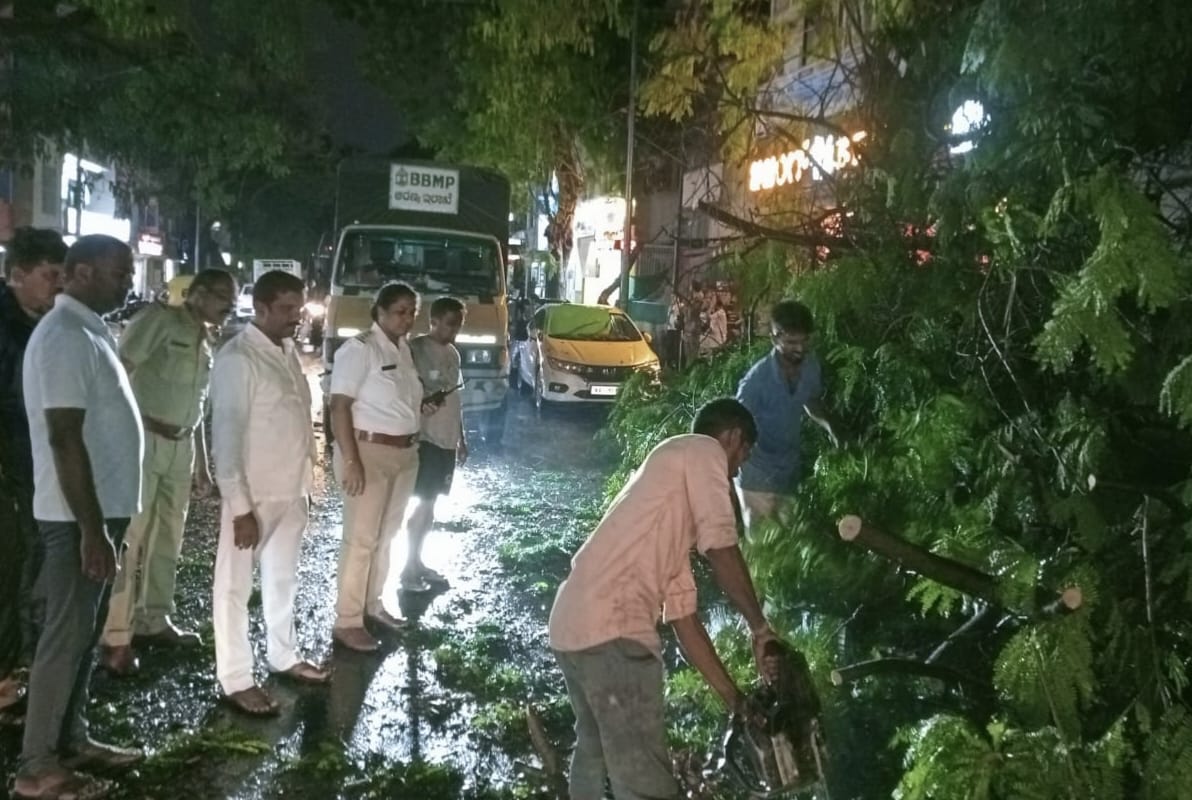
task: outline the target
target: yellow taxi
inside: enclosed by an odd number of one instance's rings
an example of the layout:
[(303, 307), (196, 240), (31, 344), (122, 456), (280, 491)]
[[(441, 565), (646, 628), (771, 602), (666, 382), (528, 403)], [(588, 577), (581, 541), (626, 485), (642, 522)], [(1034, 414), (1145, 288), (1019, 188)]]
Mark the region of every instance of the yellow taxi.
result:
[(514, 384), (520, 389), (533, 391), (535, 405), (541, 408), (544, 403), (610, 402), (617, 398), (625, 381), (633, 374), (641, 372), (656, 378), (660, 370), (659, 358), (650, 346), (650, 335), (642, 332), (623, 310), (608, 306), (559, 303), (544, 306), (535, 313), (528, 326), (526, 339), (516, 343), (514, 350)]
[(182, 305), (190, 286), (194, 279), (194, 275), (187, 274), (175, 276), (167, 282), (168, 305), (174, 306), (178, 306)]

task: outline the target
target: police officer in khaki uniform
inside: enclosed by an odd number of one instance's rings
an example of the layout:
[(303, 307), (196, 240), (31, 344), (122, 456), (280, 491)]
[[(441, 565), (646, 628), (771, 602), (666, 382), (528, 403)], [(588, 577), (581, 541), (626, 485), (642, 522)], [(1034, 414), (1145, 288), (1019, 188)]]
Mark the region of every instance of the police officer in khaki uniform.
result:
[(419, 469), (418, 437), (422, 411), (422, 388), (407, 337), (417, 314), (419, 298), (413, 287), (396, 281), (380, 288), (372, 309), (373, 324), (370, 330), (344, 343), (336, 353), (331, 379), (331, 421), (336, 439), (332, 466), (344, 492), (343, 539), (340, 553), (334, 641), (360, 653), (378, 650), (379, 643), (365, 622), (382, 631), (400, 630), (407, 622), (388, 613), (382, 597), (389, 574), (392, 541), (401, 527)]
[(213, 329), (228, 317), (238, 292), (235, 278), (225, 270), (211, 269), (196, 274), (183, 306), (151, 305), (135, 317), (119, 340), (119, 354), (129, 375), (142, 416), (145, 438), (141, 509), (128, 528), (121, 568), (113, 589), (102, 637), (101, 664), (116, 676), (134, 674), (139, 667), (132, 641), (177, 645), (199, 644), (199, 635), (178, 629), (171, 620), (177, 566), (192, 487), (196, 497), (207, 496), (213, 490), (202, 423), (213, 354)]

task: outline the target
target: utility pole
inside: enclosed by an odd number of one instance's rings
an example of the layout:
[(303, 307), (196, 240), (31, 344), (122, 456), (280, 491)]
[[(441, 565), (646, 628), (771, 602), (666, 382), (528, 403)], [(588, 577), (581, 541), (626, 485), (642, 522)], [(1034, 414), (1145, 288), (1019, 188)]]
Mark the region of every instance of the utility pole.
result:
[(673, 247), (671, 284), (672, 298), (677, 297), (678, 293), (679, 272), (681, 256), (681, 237), (683, 221), (684, 177), (684, 171), (680, 163), (677, 203), (676, 227), (673, 239)]
[(83, 154), (83, 147), (80, 145), (77, 149), (75, 169), (75, 195), (73, 199), (75, 207), (75, 237), (82, 236), (81, 216), (84, 203), (85, 183), (84, 170), (82, 166)]
[[(529, 196), (529, 205), (527, 213), (526, 232), (527, 241), (523, 248), (523, 279), (522, 296), (523, 300), (529, 297), (529, 291), (531, 278), (532, 262), (529, 258), (529, 254), (537, 252), (538, 233), (537, 228), (537, 206), (535, 190), (531, 187), (528, 192)], [(531, 244), (530, 238), (534, 239)]]
[(636, 56), (638, 25), (638, 0), (634, 0), (632, 11), (630, 46), (630, 73), (627, 136), (626, 186), (625, 191), (626, 205), (621, 260), (621, 271), (618, 295), (618, 305), (623, 309), (629, 309), (629, 290), (628, 286), (631, 254), (633, 207), (633, 176), (637, 80), (636, 67)]
[(194, 255), (193, 274), (197, 274), (200, 270), (200, 225), (201, 207), (196, 195), (196, 212), (194, 242)]

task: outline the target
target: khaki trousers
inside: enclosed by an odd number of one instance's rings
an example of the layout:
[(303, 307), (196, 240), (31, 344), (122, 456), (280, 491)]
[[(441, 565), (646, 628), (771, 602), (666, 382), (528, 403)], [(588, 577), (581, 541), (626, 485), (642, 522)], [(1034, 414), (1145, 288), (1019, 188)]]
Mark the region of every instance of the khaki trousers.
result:
[[(365, 488), (362, 494), (344, 499), (343, 531), (337, 582), (336, 628), (358, 628), (363, 626), (365, 614), (372, 615), (384, 609), (382, 596), (390, 570), (392, 541), (402, 526), (406, 508), (413, 491), (419, 463), (417, 447), (401, 448), (358, 440), (358, 450), (365, 477)], [(342, 483), (343, 457), (338, 445), (334, 449), (333, 468)]]
[(194, 454), (193, 437), (173, 441), (149, 432), (145, 438), (141, 505), (142, 511), (132, 519), (125, 537), (126, 546), (116, 580), (113, 587), (101, 640), (106, 646), (123, 646), (131, 643), (134, 634), (147, 635), (159, 633), (166, 627), (169, 615), (173, 613), (177, 565), (181, 551), (186, 518), (190, 500)]

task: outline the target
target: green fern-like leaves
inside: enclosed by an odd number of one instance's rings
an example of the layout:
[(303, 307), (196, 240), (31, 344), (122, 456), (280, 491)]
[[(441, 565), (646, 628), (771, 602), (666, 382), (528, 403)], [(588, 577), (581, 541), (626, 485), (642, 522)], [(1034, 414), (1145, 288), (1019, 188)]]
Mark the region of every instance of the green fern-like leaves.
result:
[[(1103, 169), (1075, 186), (1061, 187), (1052, 206), (1074, 210), (1086, 208), (1098, 224), (1100, 235), (1096, 247), (1076, 276), (1059, 279), (1061, 290), (1052, 315), (1036, 341), (1038, 355), (1045, 364), (1058, 371), (1070, 366), (1081, 347), (1086, 345), (1093, 362), (1103, 373), (1117, 372), (1129, 366), (1135, 347), (1118, 307), (1120, 299), (1132, 295), (1141, 309), (1152, 311), (1169, 306), (1179, 297), (1183, 281), (1180, 263), (1149, 202), (1138, 189), (1120, 176)], [(1058, 218), (1067, 214), (1054, 213), (1048, 218)]]
[(1165, 714), (1153, 736), (1149, 739), (1145, 770), (1145, 782), (1148, 800), (1182, 800), (1188, 796), (1189, 789), (1192, 785), (1192, 714), (1182, 707), (1174, 707)]
[(906, 755), (907, 769), (894, 795), (897, 800), (932, 800), (946, 798), (958, 800), (991, 800), (993, 779), (1000, 765), (992, 742), (968, 721), (958, 717), (941, 715), (928, 719), (909, 735), (911, 742)]
[[(906, 770), (894, 796), (899, 800), (1123, 800), (1124, 775), (1131, 753), (1120, 724), (1111, 727), (1101, 738), (1086, 745), (1065, 740), (1053, 726), (1028, 731), (996, 718), (981, 731), (968, 720), (952, 716), (936, 716), (902, 735), (907, 742)], [(1188, 743), (1172, 740), (1177, 749)], [(1177, 795), (1162, 795), (1163, 800)]]
[(1160, 407), (1163, 412), (1176, 417), (1184, 427), (1192, 426), (1192, 355), (1186, 357), (1168, 374), (1163, 383), (1160, 395)]
[(1027, 627), (1015, 634), (1003, 649), (995, 665), (994, 679), (997, 690), (1026, 724), (1034, 728), (1055, 724), (1069, 738), (1078, 739), (1081, 733), (1081, 712), (1089, 707), (1095, 687), (1092, 642), (1087, 613), (1079, 612), (1059, 619)]

